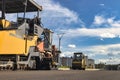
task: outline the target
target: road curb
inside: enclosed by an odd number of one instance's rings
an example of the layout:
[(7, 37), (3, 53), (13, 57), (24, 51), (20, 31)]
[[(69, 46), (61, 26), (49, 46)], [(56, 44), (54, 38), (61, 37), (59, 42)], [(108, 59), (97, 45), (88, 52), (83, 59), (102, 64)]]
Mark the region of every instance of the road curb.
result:
[(58, 70), (70, 70), (70, 68), (58, 68)]
[(99, 71), (101, 69), (84, 69), (87, 71)]

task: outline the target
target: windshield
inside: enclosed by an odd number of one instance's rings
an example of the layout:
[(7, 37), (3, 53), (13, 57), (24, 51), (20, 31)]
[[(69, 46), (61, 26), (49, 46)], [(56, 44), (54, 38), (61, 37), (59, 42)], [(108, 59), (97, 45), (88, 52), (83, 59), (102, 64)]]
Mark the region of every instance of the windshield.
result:
[(76, 59), (81, 60), (82, 58), (82, 54), (74, 54), (74, 59)]

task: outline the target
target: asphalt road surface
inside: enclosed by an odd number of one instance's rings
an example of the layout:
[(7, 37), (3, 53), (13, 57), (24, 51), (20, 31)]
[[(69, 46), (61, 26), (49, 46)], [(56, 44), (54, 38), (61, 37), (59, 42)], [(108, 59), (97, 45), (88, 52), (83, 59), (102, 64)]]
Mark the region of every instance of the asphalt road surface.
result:
[(61, 71), (55, 70), (51, 70), (49, 71), (0, 71), (0, 80), (120, 80), (120, 71), (83, 71), (77, 70)]

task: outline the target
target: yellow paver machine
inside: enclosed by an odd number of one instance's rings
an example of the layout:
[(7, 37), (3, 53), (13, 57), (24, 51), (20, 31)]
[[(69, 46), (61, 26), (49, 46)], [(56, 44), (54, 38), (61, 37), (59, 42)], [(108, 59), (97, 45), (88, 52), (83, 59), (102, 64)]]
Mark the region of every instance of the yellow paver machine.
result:
[[(52, 31), (48, 29), (44, 29), (41, 25), (41, 20), (39, 16), (39, 12), (42, 11), (42, 7), (39, 5), (33, 0), (0, 0), (0, 8), (1, 12), (0, 25), (0, 69), (10, 69), (14, 70), (19, 69), (51, 69), (51, 67), (53, 67), (53, 63), (55, 63), (53, 60), (53, 58), (56, 54), (55, 55), (56, 49), (54, 48), (52, 49), (51, 41), (52, 39)], [(13, 14), (13, 13), (18, 15), (19, 13), (23, 13), (23, 17), (21, 17), (17, 16), (16, 22), (11, 22), (7, 20), (6, 21), (5, 14)], [(32, 18), (26, 18), (27, 13), (31, 13), (29, 12), (37, 12), (33, 14), (37, 15), (36, 16)], [(56, 66), (55, 64), (54, 65)]]

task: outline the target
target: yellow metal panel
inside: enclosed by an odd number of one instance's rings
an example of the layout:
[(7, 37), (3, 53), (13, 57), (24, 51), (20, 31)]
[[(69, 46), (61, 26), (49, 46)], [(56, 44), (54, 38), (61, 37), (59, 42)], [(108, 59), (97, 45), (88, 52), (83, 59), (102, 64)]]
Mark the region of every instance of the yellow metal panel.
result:
[(23, 54), (27, 55), (29, 50), (30, 46), (35, 46), (36, 41), (37, 37), (37, 36), (32, 39), (34, 40), (29, 41), (31, 40), (27, 40), (27, 51), (25, 54), (25, 40), (21, 38), (19, 38), (13, 35), (17, 35), (15, 34), (15, 30), (8, 30), (10, 31), (6, 30), (8, 31), (0, 31), (0, 54), (5, 54), (3, 55), (10, 54), (19, 54), (19, 55)]

